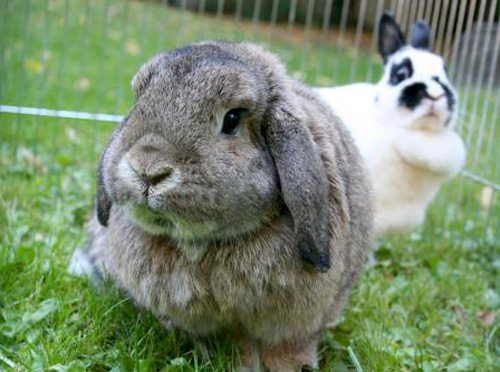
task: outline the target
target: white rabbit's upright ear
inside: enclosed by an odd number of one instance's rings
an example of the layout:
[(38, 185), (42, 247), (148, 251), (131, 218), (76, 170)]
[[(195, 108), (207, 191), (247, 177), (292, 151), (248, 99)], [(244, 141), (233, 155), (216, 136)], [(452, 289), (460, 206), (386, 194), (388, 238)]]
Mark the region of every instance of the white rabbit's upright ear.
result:
[(430, 28), (427, 22), (419, 20), (412, 26), (411, 39), (411, 45), (415, 48), (420, 49), (429, 50), (431, 46), (430, 37)]
[(384, 64), (387, 62), (389, 56), (396, 52), (405, 45), (405, 40), (403, 35), (400, 29), (393, 16), (387, 12), (382, 15), (379, 24), (378, 44), (379, 52), (382, 57)]
[(267, 143), (277, 168), (283, 200), (291, 214), (293, 220), (299, 251), (306, 268), (324, 272), (330, 268), (329, 198), (329, 184), (318, 149), (309, 130), (305, 124), (305, 120), (294, 112), (295, 105), (287, 105), (279, 101), (271, 112), (268, 124), (264, 131)]

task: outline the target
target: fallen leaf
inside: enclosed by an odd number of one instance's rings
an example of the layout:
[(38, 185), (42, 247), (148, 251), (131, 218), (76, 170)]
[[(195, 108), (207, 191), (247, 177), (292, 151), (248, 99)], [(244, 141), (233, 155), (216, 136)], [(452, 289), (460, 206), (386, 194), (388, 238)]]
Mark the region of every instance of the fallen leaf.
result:
[(493, 289), (489, 287), (483, 296), (483, 303), (487, 306), (491, 308), (495, 308), (499, 306), (500, 304), (500, 297), (497, 292)]
[(78, 360), (75, 360), (66, 365), (61, 364), (57, 364), (50, 367), (49, 367), (48, 371), (61, 372), (75, 372), (86, 371), (87, 369), (85, 365), (82, 361)]
[(130, 39), (125, 42), (125, 50), (129, 55), (136, 56), (140, 54), (141, 50), (138, 44), (135, 40), (131, 39)]
[(107, 35), (110, 40), (114, 41), (118, 41), (120, 40), (122, 36), (120, 32), (117, 30), (113, 29), (113, 30), (108, 31)]
[(170, 363), (171, 366), (181, 367), (182, 366), (186, 366), (187, 364), (187, 360), (183, 357), (178, 357), (176, 358), (171, 360)]
[(492, 187), (486, 186), (481, 191), (480, 200), (480, 204), (483, 209), (489, 210), (493, 204), (494, 196), (494, 192)]
[(65, 130), (66, 135), (71, 142), (74, 143), (78, 143), (79, 141), (78, 135), (76, 130), (74, 128), (66, 127)]
[(52, 59), (52, 52), (49, 50), (45, 50), (43, 53), (43, 60), (44, 62), (48, 61)]
[(44, 68), (43, 64), (40, 62), (36, 60), (31, 59), (27, 59), (25, 62), (25, 67), (28, 71), (33, 73), (40, 74), (43, 72)]
[(22, 317), (22, 323), (32, 323), (37, 322), (43, 319), (58, 309), (58, 304), (56, 300), (52, 298), (42, 301), (36, 311), (30, 312), (25, 312)]
[(495, 312), (487, 311), (479, 311), (477, 312), (476, 313), (476, 319), (484, 326), (489, 327), (495, 324), (496, 316)]
[(35, 156), (31, 150), (25, 147), (19, 147), (17, 153), (17, 157), (22, 161), (29, 167), (35, 170), (39, 171), (43, 171), (44, 168), (43, 163), (39, 158)]
[(300, 71), (295, 71), (291, 74), (296, 80), (303, 81), (304, 77), (304, 74)]
[(449, 365), (446, 370), (455, 372), (456, 371), (471, 371), (472, 369), (472, 364), (473, 364), (470, 359), (466, 358), (462, 358)]
[(80, 92), (84, 92), (88, 90), (90, 87), (91, 83), (89, 79), (85, 77), (81, 77), (76, 81), (75, 85), (75, 89)]
[(319, 86), (330, 86), (334, 85), (334, 83), (332, 77), (323, 75), (322, 75), (318, 77), (316, 83)]
[(468, 321), (468, 317), (466, 312), (465, 311), (462, 307), (457, 305), (453, 305), (451, 308), (451, 311), (458, 316), (461, 321), (465, 323)]

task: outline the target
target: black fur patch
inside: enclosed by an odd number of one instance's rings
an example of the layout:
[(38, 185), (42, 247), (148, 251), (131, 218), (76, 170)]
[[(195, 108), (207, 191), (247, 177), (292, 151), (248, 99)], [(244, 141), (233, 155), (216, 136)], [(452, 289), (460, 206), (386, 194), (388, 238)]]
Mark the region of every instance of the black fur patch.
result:
[(433, 80), (437, 82), (443, 89), (445, 93), (445, 96), (447, 100), (447, 104), (449, 111), (453, 111), (454, 108), (456, 103), (456, 100), (451, 90), (447, 85), (440, 81), (441, 80), (437, 77), (433, 77)]
[(423, 83), (416, 83), (408, 86), (404, 88), (399, 98), (399, 105), (407, 108), (411, 110), (415, 109), (427, 95), (427, 86)]
[(413, 68), (411, 60), (409, 58), (405, 58), (402, 62), (393, 64), (390, 71), (389, 84), (394, 86), (405, 80), (409, 78), (413, 75)]

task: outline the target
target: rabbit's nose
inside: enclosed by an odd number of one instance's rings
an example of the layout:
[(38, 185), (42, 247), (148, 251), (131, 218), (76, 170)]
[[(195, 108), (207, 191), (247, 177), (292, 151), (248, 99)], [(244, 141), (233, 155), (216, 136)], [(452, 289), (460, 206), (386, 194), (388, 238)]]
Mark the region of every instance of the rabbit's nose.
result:
[(173, 167), (167, 164), (162, 164), (162, 165), (154, 167), (150, 169), (145, 170), (140, 176), (149, 184), (153, 186), (157, 185), (157, 184), (166, 179), (173, 173), (174, 169)]
[(444, 93), (437, 95), (432, 95), (428, 93), (427, 92), (426, 97), (429, 99), (433, 101), (437, 101), (446, 95), (444, 94), (446, 93)]

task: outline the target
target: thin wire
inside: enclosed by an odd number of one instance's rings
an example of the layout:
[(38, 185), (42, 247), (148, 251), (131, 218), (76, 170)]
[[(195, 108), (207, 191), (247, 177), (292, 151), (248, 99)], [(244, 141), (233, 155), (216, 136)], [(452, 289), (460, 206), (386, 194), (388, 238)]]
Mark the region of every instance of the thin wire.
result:
[[(48, 0), (45, 0), (43, 8), (43, 18), (40, 43), (41, 41), (41, 54), (40, 58), (42, 65), (45, 68), (47, 65), (47, 58), (46, 54), (47, 46), (48, 18)], [(33, 104), (36, 106), (40, 106), (40, 102), (45, 95), (47, 87), (47, 73), (44, 71), (37, 80), (37, 91), (38, 93), (35, 98)], [(35, 137), (39, 143), (40, 134), (39, 129), (40, 128), (37, 124), (35, 127)], [(35, 146), (33, 150), (34, 156), (38, 156), (38, 151), (39, 147)], [(51, 143), (54, 150), (56, 141)], [(36, 117), (35, 121), (34, 119), (35, 124), (38, 123), (38, 117)]]
[(328, 38), (330, 30), (330, 24), (331, 16), (333, 8), (333, 0), (326, 0), (323, 16), (322, 22), (320, 42), (320, 56), (317, 65), (315, 73), (315, 79), (314, 83), (318, 85), (318, 77), (322, 76), (323, 71), (324, 67), (324, 60), (327, 58), (329, 49), (330, 46), (328, 42)]
[(431, 24), (431, 20), (433, 7), (434, 2), (433, 0), (429, 0), (426, 4), (424, 19), (427, 20), (428, 23)]
[[(67, 57), (68, 45), (69, 23), (69, 0), (65, 0), (64, 7), (64, 15), (63, 28), (61, 37), (61, 41), (62, 47), (60, 48), (61, 54), (59, 58), (58, 64), (55, 76), (59, 77), (65, 75), (65, 69)], [(65, 92), (64, 89), (58, 89), (57, 92), (55, 101), (56, 103), (56, 107), (63, 107), (62, 100)], [(51, 142), (55, 144), (57, 142), (59, 135), (59, 131), (53, 129), (52, 134), (52, 140)], [(73, 151), (75, 151), (75, 143), (72, 143)], [(73, 123), (70, 122), (66, 124), (70, 127)]]
[[(31, 10), (30, 1), (28, 0), (26, 2), (26, 10), (22, 29), (23, 39), (21, 53), (21, 66), (23, 67), (21, 70), (22, 72), (18, 78), (19, 83), (18, 88), (16, 91), (16, 97), (13, 103), (16, 104), (21, 101), (22, 92), (24, 92), (26, 84), (26, 59), (28, 40), (28, 28)], [(20, 123), (20, 117), (16, 115), (14, 123), (14, 129), (17, 134), (21, 130), (19, 129)], [(14, 156), (17, 150), (17, 147), (13, 146), (12, 150)]]
[(361, 0), (358, 16), (355, 35), (353, 46), (353, 62), (351, 63), (351, 67), (349, 77), (350, 75), (350, 81), (357, 81), (357, 76), (358, 64), (361, 41), (365, 19), (366, 11), (367, 0)]
[[(90, 8), (89, 1), (85, 1), (85, 8), (83, 13), (82, 32), (79, 49), (80, 53), (79, 64), (79, 76), (82, 77), (86, 75), (84, 75), (86, 63), (85, 62), (88, 54), (87, 49), (87, 45), (88, 41), (86, 32), (83, 31), (88, 29), (88, 27)], [(81, 103), (83, 92), (82, 90), (77, 96), (76, 105), (74, 106), (78, 109), (81, 109)]]
[(219, 21), (221, 20), (224, 8), (224, 0), (218, 0), (217, 3), (216, 15), (216, 19)]
[(42, 108), (6, 105), (0, 105), (0, 113), (8, 113), (22, 115), (28, 115), (43, 116), (59, 118), (71, 119), (112, 122), (120, 122), (123, 120), (124, 116), (100, 113), (93, 113), (77, 111), (61, 110), (57, 110)]
[(279, 7), (280, 0), (273, 0), (271, 14), (270, 21), (270, 25), (268, 33), (268, 38), (271, 39), (274, 33), (275, 27), (276, 29), (278, 11)]
[[(62, 49), (61, 47), (62, 54), (60, 58), (59, 57), (59, 62), (56, 76), (64, 76), (64, 73), (66, 64), (65, 64), (67, 57), (68, 44), (69, 24), (69, 18), (70, 2), (69, 0), (65, 0), (64, 9), (64, 17), (63, 28), (61, 38), (62, 36)], [(63, 88), (57, 90), (56, 100), (57, 106), (60, 107), (62, 106), (62, 99), (64, 92)]]
[(410, 4), (405, 0), (400, 0), (400, 23), (400, 27), (404, 34), (408, 35), (409, 31), (409, 25), (410, 23), (408, 17), (409, 17), (409, 13), (408, 8)]
[(297, 4), (297, 0), (291, 0), (291, 2), (288, 16), (287, 31), (290, 36), (291, 38), (292, 36), (292, 34), (291, 33), (295, 23), (296, 15)]
[[(500, 219), (499, 219), (497, 214), (493, 213), (494, 207), (492, 206), (496, 205), (497, 191), (493, 189), (492, 191), (491, 200), (491, 206), (488, 208), (486, 216), (484, 219), (485, 223), (484, 222), (484, 227), (482, 233), (482, 235), (487, 237), (488, 235), (488, 231), (492, 231), (494, 235), (495, 234), (498, 234), (499, 229), (498, 226), (497, 227), (490, 230), (487, 229), (490, 225), (494, 226), (495, 222), (495, 218), (500, 224)], [(496, 241), (496, 236), (494, 236), (492, 241)], [(492, 217), (493, 215), (493, 221), (491, 221)]]
[[(460, 58), (461, 62), (457, 74), (457, 79), (463, 87), (463, 92), (462, 105), (460, 108), (460, 117), (465, 116), (465, 111), (467, 110), (469, 93), (471, 82), (471, 75), (466, 76), (465, 68), (466, 68), (467, 55), (472, 56), (476, 55), (477, 47), (477, 36), (473, 39), (472, 27), (473, 21), (473, 15), (471, 15), (472, 11), (469, 9), (466, 25), (464, 43), (462, 47), (462, 52)], [(459, 131), (463, 129), (463, 126), (461, 122), (459, 122), (457, 128)], [(469, 62), (469, 72), (472, 64)]]
[(395, 17), (396, 20), (398, 24), (401, 24), (402, 15), (403, 11), (404, 0), (400, 0), (396, 2)]
[[(206, 0), (200, 0), (198, 6), (198, 13), (204, 15), (205, 15)], [(165, 0), (167, 1), (169, 0)]]
[(493, 87), (493, 80), (498, 57), (500, 42), (500, 32), (497, 31), (492, 58), (488, 58), (488, 53), (490, 49), (490, 40), (493, 27), (495, 9), (497, 1), (496, 0), (492, 0), (487, 27), (486, 36), (484, 41), (478, 76), (478, 79), (481, 79), (476, 86), (476, 97), (475, 106), (479, 105), (479, 99), (481, 92), (482, 82), (482, 78), (484, 74), (487, 60), (490, 65), (488, 80), (486, 83), (486, 92), (483, 92), (484, 99), (481, 116), (481, 119), (478, 131), (474, 131), (476, 121), (473, 119), (469, 125), (469, 133), (478, 132), (474, 155), (473, 158), (472, 169), (476, 168), (484, 132), (484, 128), (486, 124), (486, 115), (489, 104), (489, 100)]
[(455, 31), (454, 44), (452, 56), (450, 59), (451, 63), (450, 76), (455, 82), (458, 86), (460, 84), (459, 79), (458, 71), (460, 63), (464, 59), (459, 59), (458, 56), (459, 50), (459, 46), (462, 45), (462, 31), (468, 2), (464, 1), (461, 1), (461, 5), (458, 17), (457, 25)]
[(30, 0), (26, 0), (26, 9), (25, 16), (23, 24), (23, 38), (21, 56), (22, 73), (19, 79), (19, 88), (17, 91), (16, 102), (21, 102), (20, 97), (22, 97), (26, 88), (26, 68), (25, 70), (27, 52), (28, 42), (28, 38), (31, 10), (31, 5)]
[[(487, 26), (486, 36), (483, 47), (478, 75), (476, 83), (476, 89), (473, 112), (469, 126), (467, 141), (470, 145), (472, 142), (472, 134), (476, 132), (475, 128), (476, 120), (476, 115), (479, 103), (479, 98), (481, 91), (482, 78), (484, 73), (485, 64), (488, 50), (491, 32), (493, 24), (496, 5), (496, 0), (493, 0), (491, 4)], [(472, 164), (471, 169), (476, 169), (476, 167), (479, 156), (480, 141), (482, 140), (482, 133), (484, 129), (486, 110), (489, 102), (486, 100), (483, 105), (483, 116), (480, 122), (479, 133), (476, 144), (475, 152), (472, 158)], [(472, 198), (468, 197), (464, 210), (464, 216), (469, 216), (472, 212), (476, 217), (480, 208), (476, 207), (475, 212), (471, 210)], [(485, 97), (490, 97), (493, 80), (493, 76), (491, 74), (486, 91)], [(495, 66), (498, 54), (494, 54), (493, 66), (494, 64)], [(498, 43), (500, 39), (497, 39), (497, 45), (495, 45), (495, 51), (498, 53)], [(482, 30), (479, 28), (475, 30), (479, 34)], [(473, 219), (477, 221), (479, 219), (475, 218)]]
[[(454, 81), (456, 85), (460, 85), (464, 66), (466, 47), (470, 43), (471, 35), (470, 27), (471, 23), (471, 16), (474, 12), (476, 4), (476, 0), (472, 0), (472, 4), (463, 0), (460, 4), (460, 8), (455, 32), (453, 52), (450, 59), (451, 61), (450, 78)], [(448, 187), (446, 200), (458, 200), (461, 194), (461, 189), (463, 185), (463, 180), (462, 178)], [(457, 215), (452, 216), (447, 212), (443, 221), (443, 226), (445, 229), (449, 226), (453, 227), (453, 223), (457, 222)], [(457, 124), (457, 132), (461, 125), (461, 121), (465, 119), (464, 111), (462, 108), (466, 106), (460, 97), (460, 105), (458, 115), (459, 120)], [(465, 32), (462, 33), (463, 28), (465, 23)], [(466, 14), (470, 15), (466, 20)]]
[[(102, 99), (101, 98), (104, 94), (103, 88), (104, 80), (102, 77), (103, 64), (104, 58), (104, 50), (107, 45), (107, 41), (105, 37), (107, 32), (107, 28), (109, 17), (109, 0), (102, 1), (102, 5), (101, 12), (102, 21), (100, 29), (100, 35), (101, 35), (99, 48), (98, 55), (98, 60), (97, 79), (95, 107), (95, 111), (100, 111), (102, 103)], [(143, 29), (146, 33), (147, 33), (147, 29)]]
[[(158, 32), (157, 30), (158, 35), (157, 50), (164, 50), (165, 48), (166, 32), (166, 28), (162, 18), (159, 18), (159, 22), (157, 22)], [(167, 10), (168, 12), (168, 0), (161, 0), (158, 9), (158, 14), (161, 15)], [(122, 18), (122, 32), (126, 26), (126, 21)], [(128, 11), (124, 11), (124, 16), (128, 16)], [(127, 8), (124, 4), (124, 9)], [(125, 2), (128, 3), (128, 0)]]
[[(450, 21), (449, 17), (439, 17), (442, 19), (438, 19), (438, 27), (435, 33), (435, 40), (434, 49), (436, 53), (440, 54), (443, 52), (444, 34), (446, 24)], [(447, 15), (449, 6), (449, 0), (441, 0), (442, 5), (441, 10), (441, 15)]]
[[(479, 91), (482, 80), (482, 76), (484, 68), (484, 53), (479, 62), (479, 69), (478, 73), (475, 73), (475, 66), (474, 61), (469, 58), (469, 62), (467, 74), (466, 85), (469, 89), (467, 89), (465, 102), (468, 104), (470, 98), (473, 98), (473, 107), (471, 116), (467, 130), (466, 140), (466, 144), (470, 144), (475, 122), (479, 99)], [(480, 43), (481, 33), (481, 28), (476, 27), (471, 53), (471, 56), (479, 56), (478, 51)], [(479, 25), (483, 23), (486, 7), (487, 0), (482, 0), (480, 4), (478, 20)], [(475, 95), (471, 96), (473, 89), (471, 88), (476, 87)], [(488, 49), (483, 49), (483, 51)]]
[[(473, 62), (469, 62), (465, 86), (462, 113), (468, 108), (470, 93), (472, 90), (473, 84), (472, 73), (474, 66)], [(471, 197), (468, 193), (464, 195), (464, 180), (462, 177), (458, 184), (458, 200), (465, 196), (466, 202), (466, 206), (465, 210), (467, 212)], [(477, 29), (472, 42), (472, 49), (467, 52), (472, 56), (477, 55), (477, 51), (480, 34)], [(486, 0), (481, 0), (477, 19), (479, 23), (483, 22), (486, 5)], [(469, 15), (467, 27), (469, 34), (472, 34), (472, 27), (473, 17)], [(473, 110), (469, 115), (470, 118), (475, 118), (476, 108), (475, 102), (473, 105)], [(457, 216), (455, 214), (453, 223), (457, 227), (458, 220)], [(465, 139), (466, 146), (467, 148), (470, 141), (469, 135)], [(461, 124), (460, 122), (457, 128), (465, 130)], [(454, 233), (457, 238), (457, 228)], [(468, 214), (464, 214), (464, 218), (466, 218)]]
[(240, 23), (242, 19), (242, 14), (243, 0), (237, 0), (235, 12), (235, 19), (237, 23)]
[[(493, 109), (492, 116), (489, 122), (491, 123), (489, 132), (487, 137), (488, 141), (486, 148), (486, 155), (483, 162), (483, 172), (480, 174), (486, 174), (487, 172), (486, 168), (490, 164), (496, 164), (494, 163), (490, 163), (491, 160), (493, 160), (492, 154), (494, 148), (498, 154), (500, 153), (499, 146), (494, 147), (495, 138), (495, 133), (498, 122), (498, 117), (500, 102), (500, 91), (496, 87), (494, 96), (496, 97), (495, 103), (494, 101), (492, 105)], [(500, 179), (496, 179), (495, 181), (500, 183)], [(497, 40), (500, 33), (499, 31), (497, 34)], [(498, 49), (496, 53), (497, 53), (496, 57), (498, 58)], [(492, 76), (489, 77), (492, 78)]]
[(457, 0), (453, 0), (452, 2), (452, 6), (447, 24), (445, 40), (443, 50), (443, 54), (448, 61), (451, 60), (450, 51), (453, 32), (454, 25), (457, 23), (457, 18), (458, 2)]
[(1, 42), (0, 47), (1, 51), (0, 68), (0, 102), (2, 102), (3, 98), (4, 84), (6, 84), (8, 78), (6, 66), (7, 62), (6, 54), (7, 44), (7, 29), (8, 21), (10, 17), (8, 17), (8, 0), (3, 0), (2, 3), (2, 9), (1, 13), (5, 15), (3, 18), (2, 27), (0, 32), (1, 36)]
[(309, 55), (310, 47), (310, 37), (312, 24), (313, 14), (315, 4), (315, 0), (310, 0), (307, 5), (308, 5), (306, 13), (306, 21), (304, 29), (302, 45), (303, 45), (302, 56), (300, 66), (300, 71), (303, 77), (305, 77), (306, 61)]
[[(454, 26), (457, 22), (458, 18), (458, 1), (453, 0), (451, 5), (453, 5), (447, 26), (447, 33), (445, 45), (443, 53), (444, 57), (448, 59), (447, 64), (450, 65), (452, 64), (452, 58), (453, 58), (450, 54), (450, 48)], [(450, 200), (452, 200), (451, 195), (453, 190), (453, 186), (451, 184), (447, 187), (443, 188), (442, 192), (439, 195), (437, 202), (440, 207), (439, 210), (445, 210)], [(443, 215), (442, 223), (445, 224), (447, 223), (446, 214)], [(457, 34), (456, 39), (461, 35)]]
[[(467, 17), (466, 22), (464, 34), (464, 44), (462, 45), (460, 59), (461, 63), (458, 67), (457, 76), (457, 80), (461, 85), (465, 85), (465, 88), (467, 88), (467, 84), (465, 80), (465, 71), (466, 63), (466, 55), (473, 56), (471, 47), (470, 49), (468, 45), (471, 45), (472, 32), (472, 28), (474, 19), (474, 11), (476, 8), (476, 0), (471, 0), (469, 10), (467, 13)], [(472, 43), (472, 48), (474, 48), (474, 43)], [(467, 92), (467, 89), (464, 90)]]
[[(118, 80), (116, 106), (115, 108), (116, 112), (121, 111), (125, 98), (124, 86), (123, 82), (127, 79), (124, 75), (124, 63), (119, 63), (117, 68), (117, 72)], [(125, 0), (123, 3), (121, 19), (121, 34), (119, 38), (120, 44), (121, 44), (128, 39), (129, 12), (130, 0)], [(125, 48), (122, 46), (120, 49), (120, 53), (118, 58), (123, 61), (127, 58), (125, 52)], [(160, 45), (164, 48), (164, 33), (161, 29), (159, 33), (161, 38)]]
[[(290, 46), (294, 46), (294, 36), (293, 34), (295, 25), (297, 6), (297, 0), (291, 0), (291, 2), (288, 14), (287, 27), (287, 41)], [(289, 55), (285, 55), (286, 58)]]
[(251, 39), (255, 41), (255, 35), (256, 35), (260, 20), (261, 4), (261, 0), (255, 0), (254, 4), (254, 8), (252, 18), (252, 30)]
[(182, 45), (186, 42), (185, 38), (186, 32), (186, 28), (188, 23), (187, 14), (187, 0), (181, 0), (180, 11), (181, 11), (180, 18), (180, 26), (178, 32), (178, 36), (176, 39), (176, 46), (178, 47)]
[[(335, 49), (337, 56), (342, 48), (343, 50), (344, 42), (344, 38), (346, 29), (347, 21), (349, 10), (350, 0), (346, 0), (342, 3), (342, 7), (341, 20), (339, 30), (337, 37)], [(339, 85), (338, 76), (339, 70), (340, 58), (335, 58), (335, 66), (333, 70), (333, 74), (332, 78), (335, 84)]]
[(496, 191), (500, 191), (500, 185), (496, 183), (478, 175), (468, 171), (462, 171), (461, 174), (463, 177), (473, 181), (476, 183), (486, 186), (490, 187), (494, 190)]
[(373, 75), (374, 66), (379, 64), (379, 58), (377, 48), (377, 43), (379, 35), (378, 34), (378, 21), (383, 13), (384, 0), (378, 0), (375, 21), (373, 24), (372, 39), (371, 47), (370, 60), (369, 66), (366, 77), (366, 81), (372, 81)]
[(424, 0), (423, 0), (416, 2), (418, 3), (418, 7), (416, 17), (416, 19), (423, 19), (424, 17), (425, 5), (426, 1)]
[(409, 12), (408, 23), (408, 32), (410, 32), (412, 26), (416, 20), (417, 9), (418, 3), (417, 1), (412, 1), (411, 4)]
[(437, 32), (438, 26), (440, 22), (439, 21), (442, 1), (434, 1), (434, 6), (432, 10), (432, 17), (429, 22), (430, 24), (431, 29), (434, 33), (434, 41), (433, 50), (434, 50), (438, 51), (435, 49), (435, 45), (437, 38)]

